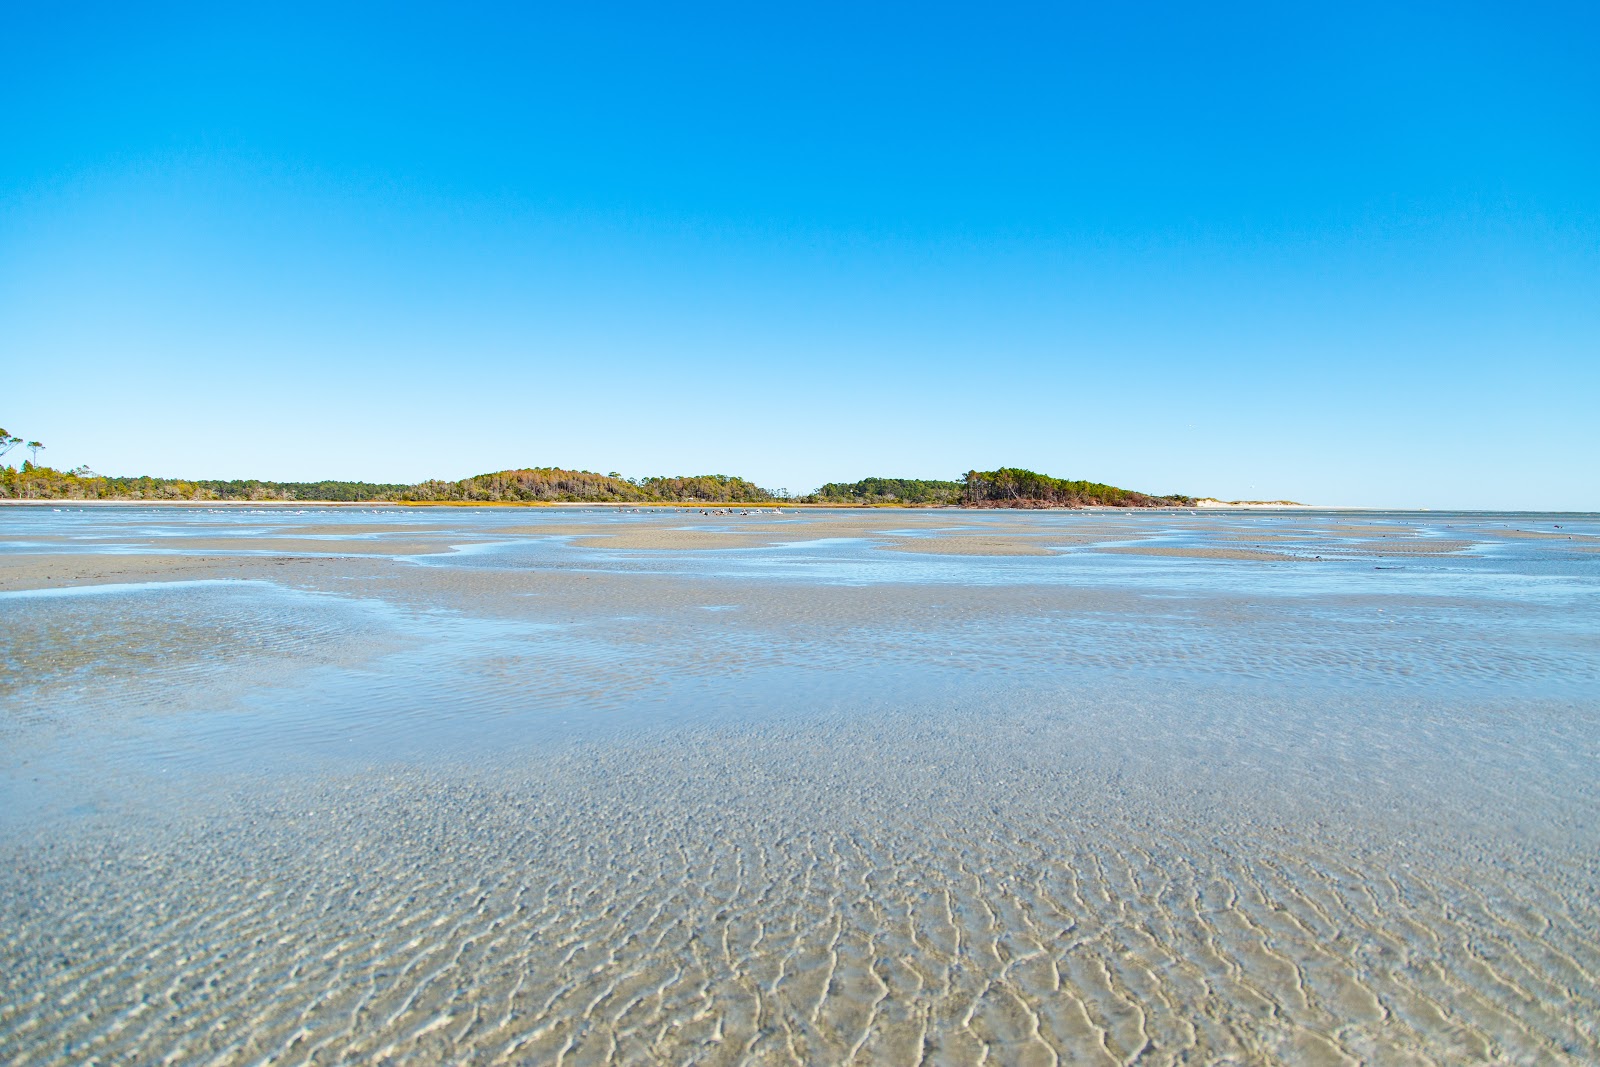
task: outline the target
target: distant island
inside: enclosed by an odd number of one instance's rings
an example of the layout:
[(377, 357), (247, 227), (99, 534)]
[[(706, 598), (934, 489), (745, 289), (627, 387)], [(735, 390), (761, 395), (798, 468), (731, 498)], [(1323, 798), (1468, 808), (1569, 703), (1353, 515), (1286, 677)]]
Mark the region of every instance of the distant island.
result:
[(1019, 468), (1002, 468), (992, 471), (969, 471), (963, 480), (953, 481), (871, 478), (853, 483), (828, 483), (806, 498), (806, 502), (833, 504), (1039, 508), (1100, 506), (1119, 507), (1166, 507), (1193, 506), (1194, 498), (1181, 494), (1153, 495), (1090, 481), (1060, 479)]
[(412, 485), (350, 481), (279, 482), (251, 479), (224, 480), (107, 476), (82, 467), (65, 472), (35, 463), (43, 444), (15, 437), (0, 428), (0, 456), (21, 444), (33, 451), (33, 459), (16, 466), (0, 465), (0, 500), (196, 502), (424, 503), (795, 504), (857, 506), (1033, 508), (1114, 507), (1189, 507), (1197, 501), (1183, 494), (1153, 495), (1095, 482), (1061, 479), (1018, 468), (968, 472), (960, 481), (870, 478), (851, 483), (830, 483), (799, 497), (765, 489), (743, 478), (721, 474), (635, 478), (550, 467), (498, 471), (453, 481), (430, 480)]
[(1176, 494), (1158, 496), (1093, 482), (1059, 479), (1016, 468), (969, 472), (963, 481), (870, 478), (854, 483), (830, 483), (810, 494), (790, 496), (764, 489), (745, 479), (729, 475), (661, 476), (638, 479), (556, 468), (532, 468), (489, 473), (455, 481), (432, 480), (412, 485), (350, 481), (280, 482), (252, 479), (224, 480), (105, 476), (85, 470), (61, 471), (25, 463), (20, 468), (0, 467), (0, 500), (208, 501), (430, 503), (798, 504), (853, 506), (1044, 508), (1099, 506), (1120, 507), (1188, 507), (1196, 503), (1192, 497)]

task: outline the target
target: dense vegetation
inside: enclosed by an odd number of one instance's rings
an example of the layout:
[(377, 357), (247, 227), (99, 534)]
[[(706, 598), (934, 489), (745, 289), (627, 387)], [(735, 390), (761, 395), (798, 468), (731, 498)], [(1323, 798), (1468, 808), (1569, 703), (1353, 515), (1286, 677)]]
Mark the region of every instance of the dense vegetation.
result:
[(195, 480), (148, 477), (107, 477), (83, 469), (63, 472), (25, 462), (20, 469), (0, 465), (0, 499), (114, 500), (255, 501), (606, 502), (760, 503), (774, 501), (774, 495), (740, 478), (721, 475), (646, 478), (641, 480), (549, 468), (498, 472), (452, 482), (428, 481), (414, 486), (343, 481), (294, 482)]
[(1101, 506), (1127, 507), (1178, 506), (1193, 504), (1193, 498), (1178, 495), (1156, 496), (1094, 482), (1058, 479), (1019, 468), (1002, 468), (991, 472), (969, 471), (962, 481), (869, 478), (853, 483), (829, 483), (801, 500), (813, 503), (859, 504), (944, 505), (980, 507), (1068, 507)]
[(0, 466), (0, 499), (251, 501), (386, 501), (409, 488), (404, 485), (324, 480), (316, 482), (271, 482), (256, 480), (190, 480), (148, 477), (107, 477), (86, 470), (60, 471), (25, 462), (20, 469)]
[(1018, 468), (1003, 468), (993, 471), (968, 471), (961, 503), (976, 507), (1073, 507), (1092, 506), (1139, 507), (1192, 505), (1195, 499), (1181, 495), (1155, 496), (1104, 484), (1085, 481), (1059, 479)]
[[(744, 479), (723, 475), (626, 479), (613, 475), (548, 468), (503, 471), (450, 482), (430, 481), (413, 486), (345, 481), (285, 482), (102, 476), (85, 469), (60, 471), (26, 462), (19, 468), (0, 466), (0, 499), (52, 500), (438, 502), (774, 503), (776, 495)], [(854, 483), (830, 483), (799, 501), (818, 504), (983, 507), (1180, 506), (1193, 503), (1192, 498), (1176, 495), (1159, 497), (1097, 483), (1057, 479), (1023, 470), (1009, 469), (969, 473), (964, 482), (929, 480), (870, 478)]]
[(533, 468), (484, 474), (454, 482), (428, 481), (405, 490), (397, 498), (405, 501), (561, 502), (608, 502), (757, 503), (774, 501), (775, 495), (741, 478), (722, 475), (625, 479), (615, 474), (607, 475), (550, 468)]
[[(542, 502), (683, 503), (755, 504), (777, 502), (778, 496), (744, 479), (725, 475), (631, 478), (555, 468), (532, 468), (494, 472), (455, 481), (430, 480), (413, 486), (345, 481), (277, 482), (254, 480), (190, 480), (146, 477), (107, 477), (83, 467), (65, 472), (36, 464), (42, 442), (24, 441), (0, 428), (0, 456), (23, 444), (35, 457), (18, 467), (0, 465), (0, 499), (110, 500), (267, 501)], [(1193, 505), (1194, 499), (1183, 495), (1155, 496), (1098, 483), (1060, 479), (1017, 468), (1003, 468), (992, 471), (969, 471), (962, 481), (871, 478), (852, 483), (829, 483), (800, 501), (820, 504), (1003, 507), (1137, 507)]]
[(924, 506), (960, 504), (965, 487), (963, 482), (950, 481), (885, 478), (872, 477), (853, 483), (828, 483), (806, 497), (802, 498), (805, 502), (835, 504), (894, 504)]

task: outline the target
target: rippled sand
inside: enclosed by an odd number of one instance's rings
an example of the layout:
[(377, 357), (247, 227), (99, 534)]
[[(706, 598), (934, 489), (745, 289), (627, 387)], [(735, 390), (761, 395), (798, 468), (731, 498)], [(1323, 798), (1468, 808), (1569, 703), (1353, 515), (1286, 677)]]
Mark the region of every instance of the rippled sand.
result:
[[(1502, 873), (1486, 888), (1479, 867), (1334, 847), (1227, 814), (1176, 819), (1123, 784), (1056, 769), (979, 739), (899, 735), (916, 750), (840, 760), (841, 747), (870, 741), (854, 731), (698, 737), (691, 744), (570, 753), (514, 787), (416, 771), (321, 783), (315, 791), (258, 795), (207, 825), (37, 850), (12, 867), (4, 885), (27, 909), (3, 936), (9, 962), (8, 1046), (53, 1063), (138, 1049), (196, 1058), (555, 1062), (670, 1061), (918, 1062), (1197, 1061), (1395, 1062), (1582, 1059), (1593, 1056), (1598, 917), (1581, 880)], [(999, 776), (1027, 776), (1030, 795), (998, 787)]]
[[(299, 555), (306, 522), (236, 535), (290, 545), (271, 555), (181, 551), (235, 536), (146, 512), (0, 525), (0, 576), (11, 588), (0, 607), (0, 1062), (100, 1062), (1587, 1063), (1600, 1060), (1600, 649), (1589, 542), (1490, 538), (1487, 521), (1406, 518), (1354, 530), (1330, 516), (826, 514), (782, 522), (668, 514), (616, 517), (553, 512), (548, 526), (487, 510), (328, 531), (339, 539), (388, 544), (395, 557)], [(1465, 543), (1474, 551), (1421, 551), (1375, 571), (1389, 545)], [(163, 555), (72, 551), (73, 547), (159, 541)], [(416, 542), (474, 546), (413, 555)]]
[(390, 769), (248, 792), (197, 819), (20, 850), (0, 884), (21, 913), (6, 927), (8, 1047), (49, 1063), (144, 1050), (198, 1058), (552, 1062), (793, 1060), (797, 1062), (1044, 1061), (1455, 1062), (1496, 1059), (1580, 1062), (1595, 1055), (1593, 1000), (1600, 959), (1592, 870), (1545, 870), (1515, 852), (1497, 858), (1492, 880), (1474, 852), (1363, 842), (1365, 826), (1291, 828), (1255, 810), (1259, 797), (1234, 805), (1073, 760), (1063, 726), (953, 716), (937, 726), (880, 719), (895, 747), (859, 725), (692, 732), (662, 742), (576, 746), (530, 767), (485, 773)]

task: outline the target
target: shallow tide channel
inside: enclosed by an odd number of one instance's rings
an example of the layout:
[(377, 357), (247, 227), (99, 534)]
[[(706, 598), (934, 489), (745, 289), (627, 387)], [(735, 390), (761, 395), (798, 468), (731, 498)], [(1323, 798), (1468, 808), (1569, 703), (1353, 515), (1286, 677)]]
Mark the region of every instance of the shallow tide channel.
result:
[(151, 1063), (1591, 1063), (1600, 1061), (1600, 517), (1326, 512), (619, 511), (591, 509), (6, 507), (0, 523), (0, 1063)]

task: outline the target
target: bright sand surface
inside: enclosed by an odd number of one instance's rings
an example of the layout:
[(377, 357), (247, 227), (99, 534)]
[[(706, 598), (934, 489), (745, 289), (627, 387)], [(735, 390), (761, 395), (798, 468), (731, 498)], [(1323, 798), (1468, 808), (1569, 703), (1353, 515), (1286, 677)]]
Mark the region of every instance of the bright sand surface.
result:
[(1600, 1054), (1600, 521), (1592, 516), (1178, 512), (809, 511), (778, 516), (562, 509), (98, 509), (0, 510), (0, 1063), (744, 1063), (1595, 1063)]

